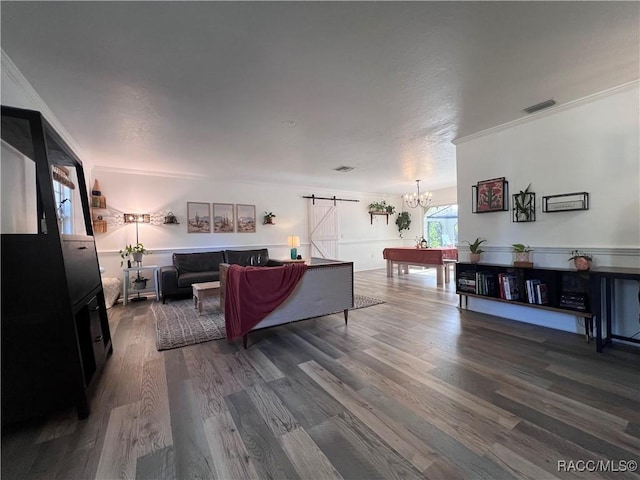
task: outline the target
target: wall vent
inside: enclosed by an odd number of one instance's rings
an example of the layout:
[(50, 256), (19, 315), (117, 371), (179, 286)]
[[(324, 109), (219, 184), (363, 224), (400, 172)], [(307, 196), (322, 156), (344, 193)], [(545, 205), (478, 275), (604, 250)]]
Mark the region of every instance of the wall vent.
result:
[(354, 167), (345, 166), (342, 166), (332, 169), (339, 172), (348, 172), (354, 169)]
[(527, 114), (531, 114), (539, 111), (545, 109), (549, 108), (557, 104), (556, 100), (551, 99), (526, 108), (523, 111), (527, 113)]

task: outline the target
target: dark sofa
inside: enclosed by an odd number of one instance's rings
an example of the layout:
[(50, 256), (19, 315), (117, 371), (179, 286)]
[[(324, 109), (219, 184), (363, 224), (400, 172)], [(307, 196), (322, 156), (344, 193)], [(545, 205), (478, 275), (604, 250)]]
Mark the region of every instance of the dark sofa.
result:
[(273, 266), (282, 265), (282, 263), (269, 258), (268, 249), (243, 250), (232, 250), (198, 253), (174, 253), (172, 257), (173, 265), (160, 267), (160, 288), (164, 304), (166, 299), (172, 297), (187, 296), (192, 294), (192, 284), (216, 281), (220, 279), (219, 267), (220, 263), (238, 264), (244, 266)]

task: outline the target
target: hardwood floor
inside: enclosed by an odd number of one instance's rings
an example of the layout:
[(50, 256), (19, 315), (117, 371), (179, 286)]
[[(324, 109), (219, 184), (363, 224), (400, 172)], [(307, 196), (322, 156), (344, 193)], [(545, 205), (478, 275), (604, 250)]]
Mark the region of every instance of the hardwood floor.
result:
[[(151, 301), (109, 309), (114, 351), (95, 391), (90, 418), (78, 422), (75, 409), (4, 432), (2, 439), (2, 479), (106, 479), (115, 478), (164, 479), (208, 478), (237, 479), (251, 478), (458, 479), (640, 478), (637, 472), (621, 471), (627, 461), (640, 461), (640, 350), (617, 344), (600, 355), (578, 335), (459, 310), (453, 284), (437, 289), (432, 271), (387, 279), (385, 270), (356, 273), (356, 293), (386, 300), (384, 304), (352, 311), (346, 327), (341, 313), (250, 334), (248, 350), (222, 340), (161, 352), (156, 351)], [(591, 460), (613, 461), (594, 470)], [(557, 469), (562, 461), (566, 471)]]

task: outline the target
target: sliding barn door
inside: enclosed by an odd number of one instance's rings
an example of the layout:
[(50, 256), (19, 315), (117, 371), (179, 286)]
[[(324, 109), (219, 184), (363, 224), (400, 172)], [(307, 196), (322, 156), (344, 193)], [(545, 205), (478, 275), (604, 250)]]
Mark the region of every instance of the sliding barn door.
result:
[(317, 257), (331, 259), (338, 259), (338, 213), (337, 208), (332, 200), (321, 200), (315, 199), (315, 205), (312, 200), (308, 200), (309, 236), (311, 247), (311, 257)]

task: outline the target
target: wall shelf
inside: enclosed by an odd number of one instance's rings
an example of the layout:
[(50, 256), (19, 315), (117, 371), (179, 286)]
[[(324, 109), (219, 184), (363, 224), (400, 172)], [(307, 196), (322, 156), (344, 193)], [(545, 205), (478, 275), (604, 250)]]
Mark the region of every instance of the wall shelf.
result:
[(545, 196), (542, 197), (542, 211), (545, 213), (562, 212), (578, 210), (589, 210), (589, 196), (588, 192), (578, 192), (574, 193)]
[(103, 213), (107, 208), (106, 197), (101, 195), (91, 195), (91, 212), (93, 229), (94, 233), (107, 233), (107, 221), (103, 217)]
[(512, 195), (512, 222), (536, 222), (536, 211), (535, 206), (536, 198), (534, 192), (523, 193), (525, 194), (520, 193)]
[(369, 212), (371, 221), (371, 226), (373, 223), (373, 217), (376, 216), (386, 216), (386, 224), (388, 225), (389, 218), (389, 213), (385, 212)]

